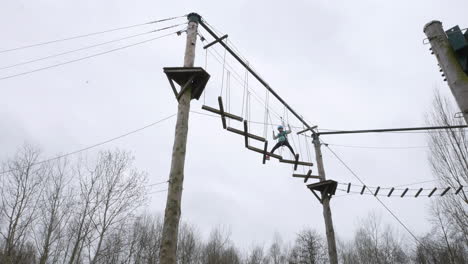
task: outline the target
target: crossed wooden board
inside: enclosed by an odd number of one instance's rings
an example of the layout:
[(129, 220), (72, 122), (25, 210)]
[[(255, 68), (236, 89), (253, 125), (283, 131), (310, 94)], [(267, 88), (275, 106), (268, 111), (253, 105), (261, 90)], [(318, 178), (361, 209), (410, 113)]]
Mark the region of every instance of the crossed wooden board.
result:
[[(230, 132), (244, 136), (245, 142), (245, 147), (250, 150), (259, 153), (263, 155), (263, 164), (265, 164), (267, 155), (271, 157), (275, 158), (279, 160), (279, 162), (293, 164), (294, 166), (294, 170), (297, 170), (298, 165), (307, 166), (311, 167), (314, 163), (301, 161), (299, 159), (299, 154), (296, 154), (294, 160), (283, 159), (282, 156), (272, 153), (268, 152), (268, 142), (265, 138), (249, 133), (248, 128), (248, 122), (241, 117), (224, 111), (222, 98), (221, 95), (218, 99), (219, 109), (203, 105), (201, 109), (220, 115), (223, 127), (225, 129)], [(238, 121), (243, 122), (244, 128), (245, 129), (241, 130), (227, 126), (226, 117)], [(309, 170), (307, 174), (293, 174), (293, 177), (304, 178), (304, 182), (307, 182), (311, 178), (315, 178), (319, 179), (319, 176), (312, 175), (312, 170)], [(264, 142), (264, 146), (263, 150), (249, 145), (249, 138), (262, 142)]]

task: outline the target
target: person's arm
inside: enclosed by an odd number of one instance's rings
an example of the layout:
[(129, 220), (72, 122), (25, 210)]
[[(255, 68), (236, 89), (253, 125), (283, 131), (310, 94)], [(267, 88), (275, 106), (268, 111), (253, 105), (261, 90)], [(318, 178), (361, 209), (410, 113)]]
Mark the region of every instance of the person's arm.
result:
[(274, 131), (272, 131), (273, 135), (273, 139), (275, 140), (279, 137), (276, 136)]
[(286, 134), (290, 134), (291, 132), (291, 128), (289, 124), (288, 123), (288, 128), (290, 129), (285, 131)]

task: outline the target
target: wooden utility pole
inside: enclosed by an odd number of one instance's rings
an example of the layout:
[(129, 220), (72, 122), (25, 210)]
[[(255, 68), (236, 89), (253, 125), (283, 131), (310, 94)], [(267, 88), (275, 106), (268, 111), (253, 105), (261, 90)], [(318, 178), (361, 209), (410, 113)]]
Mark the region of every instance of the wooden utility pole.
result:
[[(174, 141), (170, 174), (169, 179), (169, 185), (164, 218), (163, 232), (160, 250), (159, 264), (176, 264), (176, 257), (178, 230), (181, 213), (181, 202), (183, 186), (185, 160), (190, 104), (192, 98), (191, 93), (191, 89), (186, 89), (180, 96), (178, 103), (178, 110)], [(200, 21), (200, 15), (192, 13), (187, 16), (189, 21), (187, 32), (186, 48), (184, 59), (184, 67), (193, 67), (194, 63), (197, 34), (198, 25)]]
[(449, 42), (449, 41), (440, 21), (431, 21), (424, 26), (424, 31), (432, 47), (432, 51), (433, 51), (445, 76), (449, 86), (463, 115), (464, 119), (468, 124), (468, 77), (457, 60), (456, 55)]
[[(323, 213), (325, 224), (328, 246), (329, 260), (331, 264), (338, 264), (338, 258), (337, 253), (335, 236), (330, 205), (330, 197), (326, 194), (322, 193), (321, 197), (323, 198), (321, 200), (323, 208)], [(321, 149), (321, 145), (318, 134), (314, 133), (313, 136), (313, 141), (316, 157), (318, 173), (321, 182), (326, 180)]]

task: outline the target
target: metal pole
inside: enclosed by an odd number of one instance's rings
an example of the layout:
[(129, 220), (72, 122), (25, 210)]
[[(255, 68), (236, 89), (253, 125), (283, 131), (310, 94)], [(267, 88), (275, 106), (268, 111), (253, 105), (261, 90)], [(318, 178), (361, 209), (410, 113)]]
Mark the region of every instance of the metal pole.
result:
[[(326, 234), (328, 245), (329, 260), (331, 264), (338, 264), (338, 258), (337, 253), (335, 236), (330, 205), (330, 197), (327, 195), (322, 193), (322, 201), (324, 221), (325, 221)], [(315, 134), (313, 137), (313, 142), (315, 150), (317, 164), (318, 174), (321, 182), (326, 180), (321, 149), (321, 144), (319, 138), (319, 136)]]
[(442, 23), (439, 21), (431, 21), (425, 25), (424, 32), (428, 38), (434, 53), (446, 77), (446, 79), (454, 97), (465, 119), (466, 123), (468, 123), (468, 77), (458, 62), (455, 54), (449, 42), (446, 34), (442, 27)]
[[(181, 213), (181, 202), (183, 186), (185, 158), (188, 129), (188, 124), (190, 108), (191, 94), (191, 90), (187, 89), (180, 97), (178, 103), (178, 110), (173, 149), (171, 167), (169, 179), (169, 185), (164, 218), (163, 230), (159, 260), (159, 264), (176, 264), (176, 257), (178, 230)], [(188, 15), (189, 25), (188, 23), (186, 46), (184, 61), (184, 67), (193, 67), (194, 63), (198, 24), (200, 20), (200, 15), (193, 13)]]

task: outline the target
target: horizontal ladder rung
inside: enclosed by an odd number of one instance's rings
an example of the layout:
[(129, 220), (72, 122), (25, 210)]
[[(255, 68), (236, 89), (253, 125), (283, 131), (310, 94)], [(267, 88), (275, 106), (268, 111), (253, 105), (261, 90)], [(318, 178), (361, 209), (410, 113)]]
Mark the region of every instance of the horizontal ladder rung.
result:
[(320, 177), (315, 175), (310, 175), (310, 176), (302, 174), (293, 174), (293, 177), (302, 178), (311, 178), (320, 179)]
[[(221, 115), (221, 111), (217, 109), (204, 105), (202, 107), (203, 111), (204, 110)], [(226, 117), (242, 122), (243, 120), (243, 118), (227, 112), (224, 112), (225, 117)]]
[[(297, 163), (298, 165), (309, 166), (313, 166), (313, 163), (309, 162), (298, 161)], [(289, 160), (281, 159), (280, 162), (292, 164), (296, 164), (296, 161), (292, 160)]]
[[(250, 138), (263, 142), (264, 142), (267, 140), (264, 138), (253, 134), (247, 133), (247, 136)], [(227, 130), (234, 133), (245, 136), (245, 132), (241, 130), (236, 129), (231, 127), (227, 127)], [(263, 154), (263, 149), (262, 152)]]
[[(263, 150), (255, 147), (250, 146), (246, 147), (250, 150), (263, 154), (264, 152)], [(272, 156), (270, 157), (276, 158), (280, 160), (283, 158), (279, 155), (267, 152), (267, 155)]]

